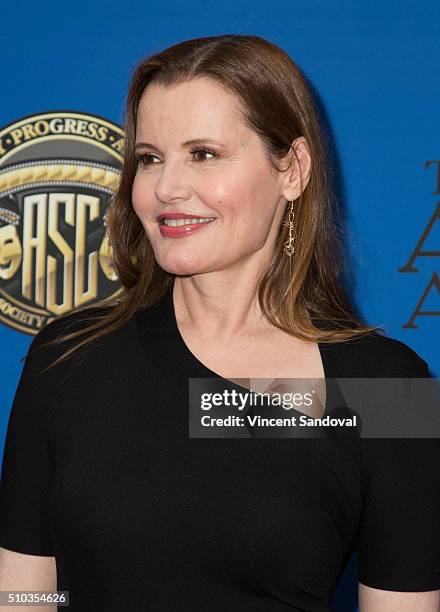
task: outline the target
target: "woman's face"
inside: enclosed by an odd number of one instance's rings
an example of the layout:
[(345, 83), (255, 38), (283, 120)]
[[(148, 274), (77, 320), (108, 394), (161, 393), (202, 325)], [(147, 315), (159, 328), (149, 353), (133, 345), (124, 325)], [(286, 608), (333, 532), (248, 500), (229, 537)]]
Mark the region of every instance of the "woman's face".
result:
[[(199, 78), (170, 87), (152, 84), (145, 89), (139, 105), (136, 132), (136, 151), (138, 158), (138, 166), (132, 190), (132, 205), (149, 238), (159, 265), (169, 273), (181, 275), (215, 271), (238, 266), (254, 256), (256, 262), (265, 262), (271, 253), (285, 209), (286, 198), (282, 196), (285, 175), (272, 170), (259, 137), (244, 124), (235, 96), (224, 91), (214, 80)], [(162, 227), (156, 218), (163, 213), (185, 213), (215, 219), (211, 222), (174, 227)]]

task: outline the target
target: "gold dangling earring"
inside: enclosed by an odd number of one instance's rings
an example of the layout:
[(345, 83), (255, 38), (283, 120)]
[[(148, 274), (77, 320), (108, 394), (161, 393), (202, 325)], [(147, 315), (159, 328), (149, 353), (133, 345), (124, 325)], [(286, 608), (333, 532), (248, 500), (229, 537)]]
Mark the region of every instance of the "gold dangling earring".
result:
[(290, 201), (290, 208), (287, 216), (287, 220), (281, 223), (289, 228), (289, 236), (288, 240), (284, 242), (284, 252), (287, 256), (291, 257), (294, 253), (295, 248), (294, 245), (294, 240), (296, 236), (296, 229), (294, 223), (293, 201)]

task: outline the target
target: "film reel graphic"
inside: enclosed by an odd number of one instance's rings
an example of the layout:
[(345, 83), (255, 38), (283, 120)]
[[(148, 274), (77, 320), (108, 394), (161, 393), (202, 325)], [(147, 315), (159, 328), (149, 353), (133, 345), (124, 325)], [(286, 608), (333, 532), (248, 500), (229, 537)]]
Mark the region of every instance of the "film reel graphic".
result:
[(55, 112), (30, 116), (6, 127), (0, 133), (0, 321), (17, 330), (34, 335), (53, 318), (63, 315), (78, 307), (98, 301), (117, 293), (120, 287), (112, 262), (112, 254), (106, 231), (106, 212), (118, 185), (122, 160), (123, 132), (120, 127), (94, 115), (69, 112)]

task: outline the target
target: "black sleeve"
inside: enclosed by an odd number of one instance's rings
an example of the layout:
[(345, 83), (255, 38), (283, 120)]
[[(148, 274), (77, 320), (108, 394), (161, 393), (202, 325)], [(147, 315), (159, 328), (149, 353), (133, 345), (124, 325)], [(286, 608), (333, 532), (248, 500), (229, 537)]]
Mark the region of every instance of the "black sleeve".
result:
[[(53, 556), (54, 552), (49, 520), (49, 498), (53, 469), (48, 436), (47, 418), (48, 400), (48, 391), (40, 380), (39, 371), (41, 360), (37, 353), (35, 357), (30, 356), (26, 358), (10, 412), (3, 452), (3, 456), (0, 485), (0, 546), (18, 552), (36, 555)], [(34, 350), (41, 342), (48, 339), (48, 334), (43, 329), (32, 341), (29, 350)]]
[(50, 517), (50, 498), (52, 481), (55, 467), (50, 438), (49, 417), (51, 409), (56, 408), (58, 393), (62, 393), (63, 382), (74, 369), (76, 358), (45, 371), (46, 367), (54, 361), (74, 344), (75, 340), (70, 339), (59, 344), (44, 345), (65, 333), (76, 331), (94, 313), (72, 312), (47, 324), (33, 339), (28, 350), (10, 411), (3, 453), (0, 484), (0, 546), (14, 551), (35, 555), (54, 556), (54, 536), (51, 530)]
[[(358, 546), (358, 580), (367, 586), (391, 591), (427, 591), (440, 589), (440, 438), (366, 438), (362, 440), (364, 479), (364, 503), (360, 523)], [(405, 367), (401, 376), (427, 378), (430, 371), (425, 361), (413, 352), (410, 368)]]

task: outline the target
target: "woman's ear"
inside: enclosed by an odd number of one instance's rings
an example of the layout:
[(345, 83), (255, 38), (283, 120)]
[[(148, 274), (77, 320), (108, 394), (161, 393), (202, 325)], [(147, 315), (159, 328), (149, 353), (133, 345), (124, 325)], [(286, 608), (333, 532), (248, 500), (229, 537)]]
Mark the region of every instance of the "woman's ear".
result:
[(293, 142), (290, 150), (285, 159), (287, 168), (285, 177), (284, 188), (282, 194), (288, 201), (293, 201), (297, 199), (305, 189), (309, 181), (311, 172), (312, 162), (310, 152), (307, 141), (304, 137), (298, 137)]

